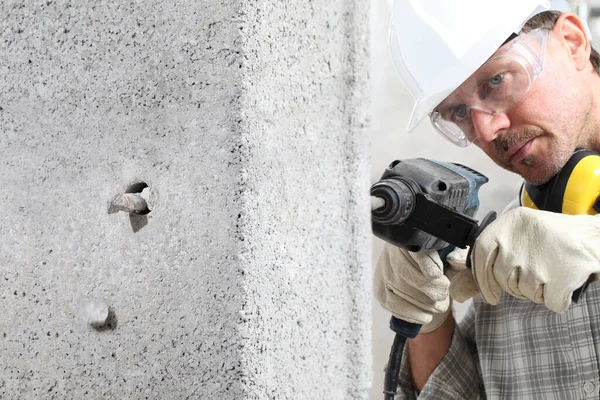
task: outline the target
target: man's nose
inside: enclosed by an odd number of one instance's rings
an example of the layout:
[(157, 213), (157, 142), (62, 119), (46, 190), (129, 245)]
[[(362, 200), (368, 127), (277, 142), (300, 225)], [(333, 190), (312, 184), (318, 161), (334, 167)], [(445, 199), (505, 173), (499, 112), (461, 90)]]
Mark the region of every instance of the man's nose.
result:
[(510, 121), (508, 117), (505, 113), (494, 113), (471, 108), (471, 116), (476, 138), (481, 143), (489, 143), (496, 139), (499, 131), (507, 129), (510, 127)]

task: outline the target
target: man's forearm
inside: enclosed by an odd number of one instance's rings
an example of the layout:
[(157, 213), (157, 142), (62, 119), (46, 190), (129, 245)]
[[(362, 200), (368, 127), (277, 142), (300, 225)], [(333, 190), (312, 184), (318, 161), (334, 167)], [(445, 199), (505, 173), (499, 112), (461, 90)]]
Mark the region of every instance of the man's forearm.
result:
[(417, 391), (420, 392), (431, 375), (448, 351), (451, 345), (454, 328), (454, 319), (451, 312), (448, 317), (439, 328), (431, 332), (419, 334), (416, 338), (407, 340), (408, 346), (409, 360), (414, 386)]

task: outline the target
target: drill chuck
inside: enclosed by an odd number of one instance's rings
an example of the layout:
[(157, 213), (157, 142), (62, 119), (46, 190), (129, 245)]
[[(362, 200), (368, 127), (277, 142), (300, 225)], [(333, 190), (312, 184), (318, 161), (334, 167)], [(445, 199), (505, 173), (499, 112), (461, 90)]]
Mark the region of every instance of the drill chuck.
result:
[(384, 204), (378, 208), (372, 209), (372, 220), (378, 223), (386, 225), (397, 224), (402, 224), (411, 215), (414, 210), (416, 201), (416, 194), (419, 189), (416, 184), (407, 179), (399, 178), (393, 179), (383, 179), (372, 186), (371, 191), (371, 196), (382, 199)]

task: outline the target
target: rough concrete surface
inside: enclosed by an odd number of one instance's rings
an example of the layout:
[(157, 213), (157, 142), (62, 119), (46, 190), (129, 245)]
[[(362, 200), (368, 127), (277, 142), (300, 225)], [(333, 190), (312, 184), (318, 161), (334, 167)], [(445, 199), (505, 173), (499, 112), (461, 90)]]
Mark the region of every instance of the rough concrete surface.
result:
[[(0, 399), (366, 399), (370, 380), (370, 234), (368, 208), (368, 146), (363, 136), (366, 122), (368, 2), (311, 0), (303, 2), (215, 1), (7, 1), (0, 2), (0, 314)], [(119, 193), (139, 192), (147, 186), (153, 191), (153, 206), (150, 214), (107, 213), (107, 203)], [(81, 312), (92, 299), (109, 311), (104, 324), (91, 324)]]

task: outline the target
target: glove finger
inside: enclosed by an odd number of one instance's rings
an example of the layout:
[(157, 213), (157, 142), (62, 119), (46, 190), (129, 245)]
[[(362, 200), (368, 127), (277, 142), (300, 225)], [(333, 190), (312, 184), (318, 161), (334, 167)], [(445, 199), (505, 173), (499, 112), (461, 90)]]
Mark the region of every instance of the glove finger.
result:
[(522, 286), (524, 291), (527, 292), (527, 284), (521, 285), (521, 267), (514, 267), (510, 272), (504, 285), (502, 284), (502, 280), (499, 280), (499, 282), (506, 292), (514, 297), (521, 299), (526, 299), (530, 298), (533, 299), (533, 293), (531, 293), (531, 298), (522, 292), (521, 287)]
[[(544, 285), (544, 303), (549, 310), (556, 312), (563, 312), (567, 311), (571, 303), (571, 299), (573, 290), (569, 292), (561, 291), (560, 288), (553, 288), (549, 285)], [(553, 293), (549, 297), (548, 293)]]
[(396, 268), (390, 264), (390, 260), (384, 256), (377, 265), (374, 281), (375, 285), (374, 289), (379, 301), (382, 302), (382, 298), (389, 294), (385, 293), (391, 291), (397, 296), (405, 298), (413, 304), (420, 305), (425, 308), (433, 311), (440, 312), (440, 308), (431, 304), (448, 298), (450, 282), (447, 277), (443, 275), (436, 279), (431, 279), (424, 276), (421, 272), (419, 268), (411, 263), (406, 263), (400, 268)]
[[(571, 275), (567, 278), (553, 280), (546, 284), (544, 290), (544, 303), (549, 310), (559, 312), (567, 311), (572, 301), (573, 292), (585, 284), (585, 282), (596, 273), (587, 275), (583, 274), (579, 274), (576, 277)], [(598, 261), (589, 259), (591, 260), (584, 260), (581, 264), (589, 263), (594, 266)], [(568, 281), (568, 285), (564, 283)]]
[(445, 273), (445, 274), (450, 281), (451, 282), (459, 275), (465, 270), (457, 270), (452, 268), (448, 268)]
[(380, 305), (397, 318), (409, 322), (417, 324), (426, 324), (432, 321), (433, 315), (432, 311), (427, 311), (405, 299), (396, 295), (391, 291), (387, 293), (391, 295), (384, 296), (383, 301), (380, 301)]
[(413, 265), (417, 264), (416, 265), (424, 276), (430, 279), (440, 278), (443, 274), (443, 263), (441, 260), (437, 251), (423, 251), (421, 252), (408, 252), (409, 256), (415, 261)]
[(432, 299), (440, 299), (440, 292), (446, 295), (449, 284), (448, 278), (441, 274), (436, 278), (428, 277), (423, 274), (419, 266), (416, 262), (406, 262), (401, 265), (397, 262), (398, 256), (393, 260), (397, 261), (392, 265), (391, 257), (383, 257), (377, 265), (376, 274), (376, 279), (383, 279), (384, 282), (393, 286), (396, 292), (402, 292), (407, 285), (423, 293), (428, 297)]
[(394, 295), (403, 300), (420, 308), (421, 309), (430, 313), (440, 313), (446, 311), (449, 305), (449, 288), (447, 287), (444, 292), (437, 292), (433, 299), (418, 289), (408, 286), (404, 287), (404, 290), (400, 291), (388, 284), (387, 286), (388, 290), (394, 293)]
[(450, 296), (452, 299), (461, 303), (466, 301), (471, 298), (479, 294), (479, 290), (476, 283), (474, 278), (473, 278), (471, 270), (466, 269), (459, 272), (451, 279), (450, 290)]
[(537, 288), (536, 292), (534, 294), (533, 301), (538, 304), (544, 304), (545, 300), (544, 299), (544, 291), (545, 285), (541, 284), (537, 287)]
[(386, 243), (383, 248), (377, 263), (374, 278), (375, 283), (382, 284), (385, 282), (393, 282), (402, 281), (405, 274), (408, 279), (409, 277), (421, 275), (416, 273), (417, 267), (411, 257), (406, 254), (399, 248)]
[(440, 278), (432, 280), (427, 280), (421, 275), (417, 277), (405, 276), (400, 276), (393, 280), (386, 280), (386, 285), (394, 291), (398, 295), (406, 294), (407, 299), (412, 298), (416, 299), (417, 303), (426, 306), (434, 302), (442, 301), (448, 297), (449, 293), (450, 282), (446, 276), (441, 276)]
[(498, 304), (502, 292), (502, 288), (498, 282), (494, 274), (494, 263), (499, 253), (498, 244), (492, 240), (480, 241), (486, 232), (484, 231), (482, 235), (475, 243), (471, 257), (472, 270), (473, 276), (479, 288), (483, 300), (492, 305)]
[(457, 270), (462, 270), (466, 269), (466, 261), (469, 248), (463, 249), (456, 247), (446, 258), (446, 260), (452, 269)]
[(442, 274), (441, 267), (435, 266), (436, 262), (442, 263), (436, 251), (430, 255), (421, 254), (415, 258), (422, 260), (435, 272), (428, 275), (439, 275), (439, 278), (431, 278), (424, 275), (418, 262), (407, 251), (390, 245), (385, 245), (377, 264), (374, 279), (374, 294), (381, 305), (397, 317), (415, 323), (428, 323), (431, 319), (431, 314), (444, 312), (448, 309), (449, 295), (449, 280)]
[(540, 270), (534, 266), (531, 268), (525, 269), (518, 267), (513, 269), (510, 274), (508, 280), (508, 284), (509, 290), (506, 291), (515, 297), (522, 299), (528, 299), (539, 304), (544, 304), (544, 281), (540, 280), (537, 275), (530, 273), (533, 271)]
[(436, 251), (412, 252), (387, 244), (385, 244), (379, 259), (378, 268), (380, 263), (382, 270), (389, 270), (393, 275), (408, 274), (413, 278), (420, 276), (426, 278), (426, 280), (421, 279), (420, 283), (423, 284), (428, 280), (438, 278), (443, 275), (443, 264)]

